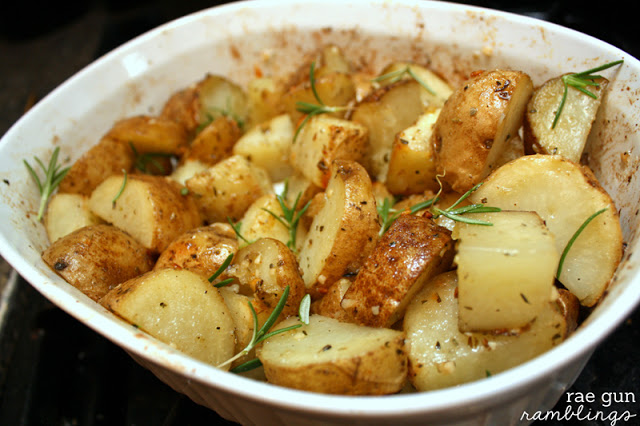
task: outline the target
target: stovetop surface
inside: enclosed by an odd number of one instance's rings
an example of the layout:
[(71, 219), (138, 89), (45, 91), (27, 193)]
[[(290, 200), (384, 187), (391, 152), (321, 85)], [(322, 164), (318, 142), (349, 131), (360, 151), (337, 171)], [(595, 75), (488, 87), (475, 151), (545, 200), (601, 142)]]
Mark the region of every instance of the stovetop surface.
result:
[[(54, 306), (19, 277), (6, 283), (10, 267), (0, 261), (0, 291), (8, 308), (0, 322), (0, 425), (168, 425), (197, 425), (234, 424), (174, 391), (136, 363), (121, 349)], [(0, 129), (0, 136), (32, 104), (94, 59), (141, 33), (167, 21), (221, 2), (184, 0), (180, 2), (146, 0), (132, 4), (124, 0), (66, 1), (55, 2), (1, 4), (0, 9), (0, 65)], [(640, 41), (637, 36), (632, 14), (622, 8), (622, 2), (613, 2), (595, 11), (583, 3), (556, 1), (534, 1), (508, 2), (498, 0), (467, 3), (519, 13), (550, 21), (587, 33), (621, 48), (636, 57), (640, 57)], [(570, 391), (600, 395), (604, 392), (630, 392), (640, 399), (640, 352), (636, 343), (640, 340), (640, 309), (636, 311), (599, 347)], [(569, 422), (535, 422), (536, 425), (561, 425), (573, 424), (598, 426), (611, 423), (606, 421), (577, 420)], [(615, 404), (615, 410), (640, 414), (636, 401)], [(562, 398), (554, 409), (563, 412), (567, 405), (566, 398)], [(597, 400), (589, 409), (602, 410)]]

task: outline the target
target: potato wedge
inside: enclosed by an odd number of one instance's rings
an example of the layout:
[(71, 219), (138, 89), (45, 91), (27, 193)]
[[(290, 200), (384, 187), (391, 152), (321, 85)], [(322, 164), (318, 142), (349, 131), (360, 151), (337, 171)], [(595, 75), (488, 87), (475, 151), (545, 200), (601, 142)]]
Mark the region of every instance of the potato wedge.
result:
[(459, 327), (461, 331), (478, 331), (509, 330), (523, 327), (535, 319), (547, 307), (554, 288), (555, 275), (560, 256), (553, 236), (537, 213), (524, 211), (503, 211), (495, 213), (475, 213), (464, 216), (493, 224), (490, 227), (457, 222), (452, 235), (457, 241), (457, 252), (455, 260), (458, 276)]
[(169, 177), (178, 183), (184, 186), (187, 180), (199, 173), (204, 172), (210, 167), (208, 165), (196, 159), (185, 159), (179, 164), (178, 164)]
[(447, 229), (437, 226), (430, 218), (407, 214), (399, 217), (379, 240), (358, 274), (354, 282), (345, 293), (341, 305), (353, 322), (373, 327), (390, 327), (401, 319), (408, 304), (425, 283), (433, 277), (448, 270), (451, 266), (455, 251), (451, 234)]
[(107, 133), (106, 137), (122, 141), (133, 146), (138, 153), (179, 154), (181, 149), (185, 148), (188, 143), (188, 134), (184, 126), (172, 120), (165, 118), (152, 116), (140, 115), (127, 118), (117, 121)]
[(241, 135), (241, 131), (236, 121), (225, 116), (219, 116), (197, 133), (181, 158), (181, 162), (189, 160), (196, 160), (204, 164), (211, 166), (232, 155), (234, 146)]
[[(265, 375), (270, 383), (296, 389), (332, 394), (353, 395), (380, 395), (398, 392), (402, 387), (406, 379), (407, 367), (403, 333), (395, 330), (366, 327), (342, 322), (317, 315), (311, 315), (308, 325), (276, 335), (265, 341), (263, 345), (256, 353), (264, 366)], [(298, 323), (298, 317), (293, 317), (280, 323), (279, 329)]]
[(202, 220), (195, 202), (191, 196), (181, 194), (181, 187), (169, 178), (145, 175), (129, 175), (125, 184), (123, 175), (114, 175), (102, 182), (93, 192), (89, 200), (89, 206), (92, 212), (107, 222), (127, 232), (145, 247), (157, 253), (161, 252), (177, 237), (184, 232), (202, 224)]
[(334, 160), (347, 160), (361, 163), (368, 149), (368, 129), (359, 123), (329, 116), (324, 114), (312, 117), (302, 129), (291, 148), (290, 162), (297, 172), (302, 174), (319, 187), (326, 188), (331, 173), (330, 166)]
[(355, 122), (363, 124), (369, 131), (369, 149), (364, 164), (371, 175), (373, 180), (384, 181), (386, 177), (391, 154), (393, 141), (398, 133), (414, 124), (425, 108), (421, 98), (422, 87), (414, 80), (402, 80), (395, 83), (377, 89), (356, 106), (351, 118)]
[(409, 379), (418, 391), (425, 391), (444, 388), (482, 379), (490, 375), (494, 375), (531, 359), (561, 343), (568, 335), (567, 321), (556, 304), (550, 301), (545, 309), (527, 329), (515, 334), (463, 333), (458, 328), (458, 303), (456, 297), (457, 280), (455, 270), (438, 276), (424, 286), (421, 292), (417, 294), (407, 309), (404, 319), (404, 331), (406, 332), (409, 357)]
[(229, 79), (219, 75), (208, 74), (196, 83), (192, 109), (196, 112), (198, 125), (203, 126), (221, 116), (226, 116), (236, 121), (241, 130), (247, 122), (248, 114), (248, 102), (247, 95), (244, 89)]
[(135, 161), (135, 155), (128, 142), (124, 142), (103, 136), (97, 144), (93, 146), (78, 159), (74, 163), (59, 185), (58, 191), (64, 193), (78, 193), (86, 196), (90, 196), (93, 190), (103, 181), (110, 176), (116, 174), (122, 174), (123, 170), (129, 173), (133, 168)]
[[(249, 306), (251, 302), (251, 298), (245, 295), (239, 293), (228, 287), (223, 287), (218, 290), (223, 297), (226, 305), (228, 308), (234, 323), (236, 339), (234, 353), (238, 353), (245, 349), (251, 341), (253, 337), (254, 323), (253, 315)], [(232, 368), (256, 357), (255, 348), (245, 355), (234, 361), (231, 365)]]
[(263, 169), (254, 165), (241, 155), (232, 155), (206, 170), (186, 180), (185, 185), (194, 196), (203, 216), (208, 223), (221, 222), (226, 222), (228, 217), (234, 221), (238, 221), (254, 201), (263, 195), (273, 192), (272, 185), (267, 172)]
[(88, 205), (88, 197), (82, 194), (66, 193), (55, 193), (49, 200), (45, 214), (44, 221), (45, 228), (50, 242), (54, 242), (59, 238), (64, 236), (82, 227), (103, 223), (102, 220), (91, 212)]
[(398, 78), (407, 79), (414, 79), (412, 73), (422, 86), (421, 97), (424, 105), (438, 108), (442, 107), (453, 91), (450, 85), (438, 75), (427, 67), (415, 63), (405, 62), (394, 62), (385, 67), (380, 73), (380, 77), (387, 76), (389, 77), (379, 81), (380, 84), (389, 84)]
[(280, 299), (285, 288), (289, 286), (289, 294), (284, 308), (281, 314), (283, 318), (297, 314), (300, 302), (306, 293), (305, 286), (300, 273), (296, 257), (284, 243), (271, 238), (262, 238), (240, 249), (236, 255), (233, 262), (225, 272), (225, 276), (236, 278), (242, 286), (249, 287), (254, 297), (252, 303), (258, 313), (271, 312)]
[(522, 157), (503, 166), (488, 177), (482, 186), (469, 197), (472, 202), (483, 203), (511, 210), (537, 211), (555, 238), (558, 253), (562, 253), (571, 238), (589, 216), (604, 208), (608, 209), (587, 226), (573, 245), (566, 258), (559, 279), (566, 287), (578, 297), (583, 305), (592, 306), (599, 300), (613, 275), (622, 256), (622, 234), (617, 210), (613, 201), (588, 168), (567, 160), (560, 156), (537, 154)]
[(121, 283), (149, 271), (153, 266), (153, 258), (150, 252), (131, 237), (119, 229), (105, 224), (98, 224), (81, 228), (56, 240), (43, 252), (42, 257), (46, 264), (70, 284), (77, 288), (93, 300), (98, 300), (112, 289)]
[(256, 241), (261, 238), (274, 238), (286, 244), (289, 240), (289, 232), (288, 228), (275, 218), (271, 213), (280, 216), (283, 214), (282, 209), (277, 199), (275, 194), (267, 194), (262, 196), (252, 203), (245, 213), (240, 222), (239, 232), (244, 239), (239, 238), (239, 243), (240, 247), (244, 247), (251, 241)]
[(112, 290), (100, 300), (101, 304), (122, 318), (156, 338), (197, 359), (215, 366), (219, 365), (234, 355), (235, 345), (234, 321), (222, 295), (201, 275), (185, 270), (163, 269), (149, 272), (141, 276), (125, 282)]
[(195, 105), (196, 91), (195, 85), (174, 92), (169, 98), (163, 106), (160, 117), (174, 121), (182, 125), (185, 129), (190, 137), (194, 134), (199, 124), (198, 119), (198, 112), (194, 109)]
[(565, 89), (561, 76), (547, 81), (540, 87), (536, 89), (527, 107), (524, 121), (523, 132), (526, 151), (529, 154), (535, 153), (560, 155), (574, 162), (579, 162), (602, 99), (602, 95), (608, 84), (608, 79), (602, 78), (594, 81), (600, 86), (589, 86), (588, 90), (597, 96), (595, 99), (573, 88), (568, 89), (565, 103), (561, 114), (555, 127), (553, 125), (557, 111)]
[(312, 303), (311, 308), (311, 313), (335, 319), (342, 322), (354, 322), (350, 316), (342, 306), (342, 302), (347, 291), (353, 283), (355, 276), (342, 278), (337, 281), (330, 287), (325, 295), (320, 299)]
[(307, 289), (316, 299), (323, 295), (332, 284), (346, 274), (357, 272), (375, 244), (379, 230), (378, 215), (370, 178), (363, 166), (356, 162), (337, 160), (332, 165), (332, 174), (325, 192), (325, 202), (321, 209), (315, 216), (299, 253), (300, 264)]
[(275, 117), (280, 113), (279, 103), (283, 92), (283, 88), (274, 78), (266, 77), (258, 77), (250, 81), (247, 86), (248, 118), (248, 124), (246, 128), (249, 129)]
[(220, 267), (228, 256), (237, 252), (238, 244), (235, 233), (228, 223), (215, 223), (210, 225), (191, 229), (180, 235), (170, 243), (166, 249), (161, 252), (159, 257), (155, 264), (154, 269), (186, 269), (200, 274), (207, 278), (213, 275)]
[(431, 109), (419, 116), (415, 124), (397, 134), (392, 146), (387, 174), (385, 183), (390, 192), (396, 195), (406, 195), (419, 193), (429, 190), (437, 191), (439, 186), (436, 176), (436, 167), (431, 137), (440, 109)]
[(288, 114), (283, 114), (272, 118), (255, 126), (244, 134), (235, 144), (232, 150), (234, 154), (244, 156), (254, 164), (266, 170), (273, 182), (278, 182), (292, 174), (293, 169), (289, 162), (290, 150), (294, 132), (293, 124)]
[(433, 143), (435, 148), (437, 173), (444, 176), (443, 181), (449, 184), (454, 191), (464, 193), (495, 169), (497, 160), (507, 148), (508, 142), (520, 130), (526, 106), (531, 96), (533, 89), (531, 78), (525, 72), (504, 70), (494, 70), (476, 73), (453, 93), (439, 115), (433, 134)]

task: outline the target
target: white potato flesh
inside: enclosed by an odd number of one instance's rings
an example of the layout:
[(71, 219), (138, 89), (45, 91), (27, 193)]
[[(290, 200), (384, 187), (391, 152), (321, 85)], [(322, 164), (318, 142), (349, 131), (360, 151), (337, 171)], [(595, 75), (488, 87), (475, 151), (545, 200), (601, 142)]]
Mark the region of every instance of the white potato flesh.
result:
[(406, 334), (409, 354), (409, 379), (418, 391), (425, 391), (444, 388), (482, 379), (490, 375), (494, 375), (529, 360), (561, 343), (567, 335), (567, 322), (554, 303), (550, 302), (526, 331), (514, 335), (503, 334), (461, 332), (458, 327), (458, 302), (456, 296), (456, 272), (452, 271), (438, 276), (425, 285), (421, 292), (416, 295), (406, 311), (404, 319), (404, 329)]
[(521, 157), (503, 166), (487, 178), (482, 186), (470, 196), (471, 201), (510, 210), (536, 211), (554, 236), (558, 252), (562, 253), (573, 235), (591, 215), (602, 209), (607, 210), (598, 216), (586, 227), (575, 241), (565, 260), (558, 280), (579, 298), (582, 305), (593, 306), (603, 294), (622, 257), (622, 234), (617, 209), (612, 199), (597, 181), (589, 169), (558, 156), (538, 154)]
[(91, 212), (88, 205), (88, 197), (81, 194), (71, 193), (56, 193), (51, 198), (48, 203), (44, 221), (45, 226), (49, 240), (52, 243), (58, 239), (80, 228), (91, 225), (98, 224), (103, 222), (100, 218)]
[(494, 224), (489, 226), (457, 222), (452, 235), (458, 241), (456, 258), (459, 294), (459, 326), (461, 331), (475, 331), (510, 330), (526, 326), (546, 308), (551, 298), (559, 257), (553, 236), (535, 212), (503, 211), (502, 212), (469, 214), (464, 217), (481, 220)]

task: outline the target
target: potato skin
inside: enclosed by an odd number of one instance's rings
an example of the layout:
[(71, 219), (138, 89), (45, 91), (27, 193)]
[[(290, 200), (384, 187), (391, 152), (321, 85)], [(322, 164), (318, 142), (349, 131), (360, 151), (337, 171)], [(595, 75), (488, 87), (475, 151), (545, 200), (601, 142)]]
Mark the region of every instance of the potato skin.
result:
[(198, 133), (191, 142), (185, 153), (181, 158), (182, 161), (194, 159), (208, 165), (213, 165), (226, 158), (232, 155), (234, 145), (241, 135), (241, 131), (236, 121), (225, 116), (220, 116), (214, 120)]
[(346, 292), (340, 304), (354, 323), (374, 327), (390, 327), (404, 315), (404, 310), (412, 298), (429, 279), (449, 269), (452, 263), (455, 251), (450, 231), (435, 224), (431, 218), (405, 214), (399, 217), (379, 240), (358, 274), (354, 282)]
[(464, 193), (483, 178), (494, 168), (494, 164), (501, 153), (506, 149), (508, 140), (515, 135), (523, 120), (524, 110), (533, 90), (532, 82), (529, 76), (523, 72), (506, 70), (494, 70), (476, 73), (451, 95), (445, 104), (437, 120), (432, 137), (435, 153), (437, 174), (444, 175), (442, 179), (456, 192)]
[(151, 270), (154, 260), (150, 251), (145, 248), (129, 235), (117, 228), (106, 224), (99, 224), (81, 228), (57, 240), (43, 252), (42, 258), (51, 268), (69, 283), (81, 291), (93, 300), (97, 301), (112, 289), (121, 283)]
[(133, 145), (138, 153), (148, 153), (179, 154), (181, 149), (185, 148), (188, 142), (188, 134), (184, 126), (172, 120), (161, 117), (139, 115), (125, 118), (116, 122), (108, 132), (107, 137), (121, 141), (125, 143)]
[(116, 174), (121, 174), (123, 170), (128, 172), (132, 170), (135, 162), (135, 155), (128, 143), (107, 137), (104, 137), (79, 158), (73, 165), (58, 187), (59, 192), (64, 193), (75, 193), (90, 196), (93, 190), (103, 181), (110, 176)]
[(176, 269), (186, 269), (201, 274), (207, 279), (216, 272), (229, 255), (233, 254), (237, 251), (238, 243), (234, 232), (230, 225), (225, 223), (216, 223), (208, 226), (198, 227), (190, 230), (177, 237), (160, 255), (153, 269), (171, 268)]

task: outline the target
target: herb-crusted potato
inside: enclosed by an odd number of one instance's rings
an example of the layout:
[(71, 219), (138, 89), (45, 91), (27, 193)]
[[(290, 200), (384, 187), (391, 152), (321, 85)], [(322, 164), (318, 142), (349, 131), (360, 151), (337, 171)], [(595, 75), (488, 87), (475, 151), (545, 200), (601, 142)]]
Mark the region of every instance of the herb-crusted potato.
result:
[(300, 265), (303, 271), (303, 277), (307, 288), (314, 298), (318, 298), (325, 293), (330, 286), (344, 275), (357, 272), (374, 246), (380, 226), (370, 178), (363, 166), (356, 162), (337, 160), (332, 165), (332, 174), (325, 192), (325, 202), (320, 211), (315, 215), (299, 253)]
[(247, 86), (247, 94), (248, 112), (249, 116), (247, 129), (251, 128), (275, 117), (280, 113), (279, 103), (283, 90), (282, 85), (277, 82), (275, 78), (267, 77), (259, 77), (251, 80)]
[(184, 154), (181, 157), (182, 162), (193, 160), (197, 160), (202, 163), (211, 166), (232, 155), (234, 146), (242, 134), (235, 120), (225, 116), (220, 116), (205, 126), (197, 133)]
[(78, 229), (86, 226), (98, 224), (104, 222), (90, 211), (88, 203), (88, 197), (82, 194), (68, 193), (56, 193), (50, 198), (44, 218), (44, 222), (48, 237), (50, 242), (54, 242), (59, 238), (68, 234)]
[(289, 229), (272, 215), (282, 216), (283, 212), (275, 194), (266, 194), (255, 200), (247, 210), (239, 223), (239, 234), (243, 237), (238, 239), (241, 247), (246, 245), (252, 241), (256, 241), (261, 238), (273, 238), (287, 244), (289, 237)]
[(203, 126), (221, 116), (226, 116), (236, 121), (239, 127), (242, 128), (247, 120), (249, 112), (248, 100), (246, 92), (243, 88), (226, 77), (219, 75), (208, 74), (195, 84), (192, 110), (197, 114), (197, 121), (199, 126)]
[[(315, 392), (349, 395), (380, 395), (398, 392), (405, 383), (407, 367), (403, 333), (390, 329), (366, 327), (342, 322), (317, 315), (311, 315), (308, 325), (276, 335), (265, 341), (263, 345), (256, 353), (264, 366), (265, 375), (270, 383), (287, 387)], [(278, 325), (283, 328), (298, 323), (298, 317), (292, 317)]]
[(523, 125), (523, 132), (526, 151), (529, 154), (537, 153), (544, 154), (557, 154), (575, 162), (579, 162), (602, 99), (601, 94), (605, 91), (609, 81), (603, 78), (593, 81), (599, 86), (592, 86), (588, 88), (597, 98), (593, 98), (573, 88), (568, 88), (565, 104), (555, 126), (554, 122), (565, 87), (561, 76), (545, 82), (541, 87), (537, 88), (528, 104)]
[(512, 334), (468, 333), (461, 332), (458, 327), (458, 302), (456, 296), (457, 279), (456, 272), (452, 271), (438, 276), (424, 286), (421, 292), (417, 294), (407, 309), (404, 319), (404, 330), (406, 334), (409, 359), (409, 379), (418, 391), (425, 391), (444, 388), (480, 379), (500, 372), (529, 360), (561, 343), (570, 333), (569, 320), (565, 318), (562, 311), (555, 303), (550, 301), (534, 322), (526, 329)]
[(121, 283), (148, 271), (153, 267), (153, 258), (150, 252), (129, 235), (117, 228), (104, 224), (98, 224), (81, 228), (56, 240), (43, 252), (42, 257), (45, 263), (69, 283), (94, 300), (98, 300), (112, 289)]
[(100, 300), (101, 304), (135, 326), (156, 338), (199, 360), (217, 366), (233, 356), (235, 348), (235, 324), (223, 297), (218, 290), (199, 274), (185, 270), (163, 269), (149, 272), (125, 282), (113, 289)]
[(175, 238), (160, 255), (155, 264), (154, 269), (170, 268), (175, 269), (186, 269), (201, 274), (207, 279), (217, 271), (229, 255), (235, 254), (238, 248), (238, 243), (234, 232), (230, 225), (225, 223), (215, 223), (210, 225), (191, 229)]
[(273, 192), (272, 185), (267, 172), (263, 169), (254, 165), (241, 155), (232, 155), (204, 171), (193, 176), (185, 181), (185, 185), (194, 196), (204, 219), (209, 223), (224, 222), (229, 218), (234, 221), (239, 220), (254, 201), (263, 195)]
[(75, 193), (90, 196), (93, 190), (103, 181), (110, 176), (116, 174), (120, 174), (131, 171), (136, 160), (134, 152), (126, 142), (103, 136), (97, 144), (93, 146), (78, 159), (73, 164), (70, 169), (61, 182), (58, 188), (59, 192), (68, 193)]
[(178, 154), (181, 149), (187, 146), (188, 140), (188, 134), (184, 126), (172, 120), (166, 118), (151, 116), (142, 115), (125, 118), (116, 122), (108, 132), (106, 137), (122, 141), (133, 146), (137, 153)]
[(395, 62), (390, 64), (380, 72), (380, 76), (387, 76), (389, 77), (378, 82), (381, 84), (389, 84), (398, 78), (407, 79), (417, 78), (422, 85), (421, 96), (424, 105), (438, 108), (442, 107), (453, 91), (450, 85), (438, 75), (427, 67), (415, 63), (405, 62)]
[(178, 235), (203, 224), (196, 204), (191, 196), (182, 194), (180, 185), (168, 178), (158, 176), (140, 175), (130, 175), (126, 178), (122, 175), (114, 175), (102, 182), (93, 192), (89, 200), (89, 206), (92, 212), (107, 222), (114, 225), (128, 233), (146, 247), (157, 253), (162, 252)]
[(554, 236), (558, 252), (562, 253), (570, 239), (588, 217), (602, 209), (607, 209), (587, 226), (573, 244), (564, 261), (564, 265), (558, 277), (559, 281), (580, 299), (583, 305), (592, 306), (599, 300), (613, 275), (622, 257), (622, 234), (617, 209), (612, 199), (597, 181), (590, 169), (556, 155), (537, 154), (522, 157), (503, 166), (490, 175), (479, 189), (469, 196), (471, 201), (512, 210), (534, 211), (538, 213)]
[(454, 244), (449, 231), (435, 224), (430, 218), (408, 214), (398, 217), (384, 235), (380, 238), (354, 281), (345, 294), (341, 304), (354, 323), (375, 327), (390, 327), (404, 315), (404, 310), (413, 297), (429, 279), (449, 269), (454, 255)]
[(186, 88), (177, 91), (170, 96), (163, 106), (160, 117), (174, 121), (182, 125), (185, 129), (190, 137), (194, 134), (199, 124), (198, 112), (195, 109), (196, 89), (195, 84)]
[(495, 169), (497, 160), (506, 149), (509, 140), (517, 134), (521, 126), (525, 109), (533, 90), (531, 78), (525, 72), (505, 70), (493, 70), (476, 73), (451, 95), (442, 109), (435, 126), (433, 134), (433, 142), (435, 149), (437, 174), (443, 175), (443, 181), (449, 184), (454, 191), (464, 193)]

